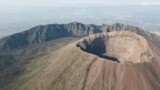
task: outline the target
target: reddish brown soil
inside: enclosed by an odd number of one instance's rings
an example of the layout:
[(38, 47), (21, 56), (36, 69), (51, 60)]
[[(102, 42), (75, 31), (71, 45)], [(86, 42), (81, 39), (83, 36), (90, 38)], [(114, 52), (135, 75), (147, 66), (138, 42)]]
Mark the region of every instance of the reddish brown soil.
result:
[(58, 51), (57, 50), (57, 55), (52, 57), (48, 63), (48, 65), (37, 82), (36, 85), (38, 90), (160, 90), (160, 48), (153, 43), (146, 39), (136, 34), (129, 32), (112, 32), (114, 33), (102, 34), (98, 34), (87, 37), (80, 40), (65, 47)]

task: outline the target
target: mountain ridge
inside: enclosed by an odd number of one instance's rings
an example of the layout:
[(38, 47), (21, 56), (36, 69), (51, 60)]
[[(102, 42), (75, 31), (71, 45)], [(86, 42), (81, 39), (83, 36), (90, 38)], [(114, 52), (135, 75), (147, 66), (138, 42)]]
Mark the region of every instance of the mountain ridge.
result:
[[(104, 24), (100, 25), (96, 25), (90, 24), (86, 25), (78, 22), (70, 22), (72, 23), (64, 24), (54, 24), (42, 25), (36, 26), (26, 31), (14, 34), (7, 37), (0, 39), (0, 51), (8, 51), (16, 49), (22, 47), (28, 46), (33, 44), (46, 42), (61, 38), (68, 37), (84, 37), (93, 34), (99, 33), (103, 33), (115, 31), (129, 31), (134, 32), (138, 34), (144, 34), (144, 30), (140, 29), (140, 28), (128, 25), (126, 25), (118, 23), (111, 25)], [(147, 33), (145, 34), (149, 34), (151, 33)], [(151, 35), (152, 37), (152, 34)]]

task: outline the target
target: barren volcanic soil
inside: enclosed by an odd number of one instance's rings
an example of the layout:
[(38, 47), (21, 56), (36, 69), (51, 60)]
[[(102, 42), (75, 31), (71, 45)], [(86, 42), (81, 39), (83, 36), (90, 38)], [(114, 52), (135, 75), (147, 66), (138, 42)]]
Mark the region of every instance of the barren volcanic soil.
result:
[(81, 50), (97, 55), (100, 57), (105, 58), (108, 60), (116, 61), (120, 63), (124, 62), (137, 63), (141, 63), (145, 61), (149, 61), (151, 58), (151, 52), (149, 50), (148, 44), (146, 40), (144, 38), (132, 33), (128, 32), (123, 32), (123, 31), (118, 33), (116, 32), (115, 32), (107, 34), (94, 35), (88, 38), (83, 39), (77, 46), (81, 48)]
[(129, 32), (125, 31), (119, 32), (114, 32), (103, 34), (98, 34), (87, 37), (68, 45), (61, 49), (57, 51), (56, 55), (50, 58), (48, 65), (45, 69), (41, 74), (41, 76), (38, 81), (35, 82), (37, 90), (160, 90), (160, 52), (160, 48), (155, 45), (148, 40), (134, 33)]

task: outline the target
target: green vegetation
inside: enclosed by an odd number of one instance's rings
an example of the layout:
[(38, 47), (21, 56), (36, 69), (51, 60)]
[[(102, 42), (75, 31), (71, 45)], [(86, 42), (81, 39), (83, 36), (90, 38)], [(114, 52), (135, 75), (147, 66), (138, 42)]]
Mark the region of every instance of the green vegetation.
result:
[[(10, 65), (14, 65), (13, 66), (11, 69), (12, 71), (12, 68), (16, 70), (19, 70), (19, 68), (22, 68), (23, 71), (19, 71), (20, 74), (16, 75), (14, 76), (16, 77), (12, 77), (5, 83), (3, 84), (2, 82), (3, 87), (0, 87), (0, 90), (34, 90), (36, 89), (35, 85), (43, 72), (45, 67), (47, 67), (48, 64), (51, 57), (52, 55), (52, 60), (55, 56), (56, 58), (57, 52), (55, 52), (69, 43), (73, 42), (74, 41), (78, 39), (74, 38), (76, 39), (70, 38), (64, 38), (62, 39), (56, 40), (53, 42), (47, 43), (47, 46), (41, 47), (44, 45), (42, 44), (41, 44), (42, 46), (37, 46), (37, 44), (35, 49), (30, 49), (30, 53), (29, 51), (30, 54), (27, 54), (28, 50), (27, 51), (23, 50), (23, 53), (21, 53), (23, 57), (20, 57), (19, 62), (16, 62), (16, 58), (15, 60), (11, 53), (11, 55), (1, 55), (0, 60), (1, 58), (0, 67), (2, 67), (3, 66), (1, 64), (6, 65), (6, 67), (3, 67), (5, 69), (3, 69), (5, 72), (7, 67), (10, 69)], [(9, 64), (13, 62), (16, 64)], [(18, 52), (17, 50), (16, 53)]]

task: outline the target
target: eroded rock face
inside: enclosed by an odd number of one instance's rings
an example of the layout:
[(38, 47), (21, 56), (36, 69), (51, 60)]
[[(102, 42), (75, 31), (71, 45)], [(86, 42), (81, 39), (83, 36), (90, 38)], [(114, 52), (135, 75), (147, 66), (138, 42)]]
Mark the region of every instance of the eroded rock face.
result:
[(93, 35), (89, 37), (82, 39), (77, 45), (77, 47), (81, 47), (79, 48), (84, 51), (98, 56), (102, 58), (104, 58), (108, 60), (115, 61), (119, 63), (140, 63), (148, 61), (152, 58), (152, 54), (150, 50), (147, 42), (146, 39), (136, 34), (126, 31), (122, 31), (120, 32), (114, 32), (106, 34), (99, 34)]

